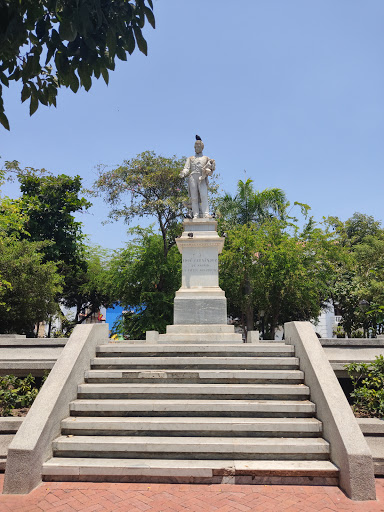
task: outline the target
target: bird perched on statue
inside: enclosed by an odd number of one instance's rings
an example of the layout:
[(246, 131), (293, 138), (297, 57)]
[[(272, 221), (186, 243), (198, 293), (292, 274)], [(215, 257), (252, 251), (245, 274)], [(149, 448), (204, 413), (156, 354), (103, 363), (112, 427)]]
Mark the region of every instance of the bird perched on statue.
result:
[(202, 140), (200, 136), (198, 135), (194, 136), (196, 137), (196, 140)]

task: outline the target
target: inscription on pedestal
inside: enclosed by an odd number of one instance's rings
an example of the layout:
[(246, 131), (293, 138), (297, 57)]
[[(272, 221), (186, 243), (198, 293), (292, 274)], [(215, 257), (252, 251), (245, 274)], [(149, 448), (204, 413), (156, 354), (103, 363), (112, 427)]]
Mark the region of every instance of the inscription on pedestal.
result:
[(218, 256), (216, 248), (194, 249), (188, 247), (183, 249), (182, 266), (182, 286), (188, 288), (196, 286), (202, 287), (207, 286), (218, 286)]
[(188, 274), (198, 274), (215, 272), (217, 268), (218, 264), (218, 257), (206, 257), (200, 253), (194, 253), (190, 256), (184, 256), (182, 260), (183, 269), (183, 273)]

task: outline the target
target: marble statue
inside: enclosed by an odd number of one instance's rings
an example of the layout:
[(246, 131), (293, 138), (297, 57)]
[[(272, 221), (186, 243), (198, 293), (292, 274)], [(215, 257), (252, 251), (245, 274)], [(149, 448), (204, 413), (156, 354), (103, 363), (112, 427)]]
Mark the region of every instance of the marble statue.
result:
[(205, 218), (210, 218), (208, 200), (208, 182), (207, 177), (212, 175), (212, 174), (215, 169), (215, 160), (203, 155), (204, 144), (200, 137), (196, 134), (196, 141), (194, 146), (195, 150), (195, 156), (192, 156), (187, 159), (184, 168), (179, 175), (182, 177), (188, 177), (189, 199), (191, 204), (192, 214), (193, 218), (198, 218), (200, 214)]

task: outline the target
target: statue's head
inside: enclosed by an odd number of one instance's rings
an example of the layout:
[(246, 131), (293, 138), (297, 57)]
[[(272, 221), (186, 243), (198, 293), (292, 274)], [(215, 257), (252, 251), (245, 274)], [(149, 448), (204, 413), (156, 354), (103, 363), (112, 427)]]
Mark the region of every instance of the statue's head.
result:
[(198, 136), (196, 136), (196, 141), (194, 146), (196, 154), (197, 153), (202, 153), (202, 152), (204, 148), (204, 144), (200, 137)]

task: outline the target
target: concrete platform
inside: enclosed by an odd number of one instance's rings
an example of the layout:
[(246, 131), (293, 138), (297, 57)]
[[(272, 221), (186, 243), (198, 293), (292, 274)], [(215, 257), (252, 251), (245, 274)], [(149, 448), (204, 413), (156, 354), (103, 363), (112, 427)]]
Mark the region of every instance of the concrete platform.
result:
[[(193, 460), (171, 460), (148, 459), (144, 461), (135, 459), (117, 459), (54, 458), (45, 463), (43, 468), (45, 481), (51, 481), (57, 479), (71, 481), (81, 481), (94, 480), (100, 474), (105, 481), (125, 482), (129, 481), (162, 482), (211, 483), (236, 483), (236, 481), (246, 483), (257, 483), (257, 478), (262, 478), (263, 484), (276, 482), (277, 478), (285, 478), (287, 483), (289, 478), (302, 479), (301, 483), (315, 485), (321, 483), (331, 485), (337, 484), (338, 472), (337, 468), (328, 461), (264, 461), (210, 460), (197, 461)], [(280, 479), (278, 483), (285, 483)]]

